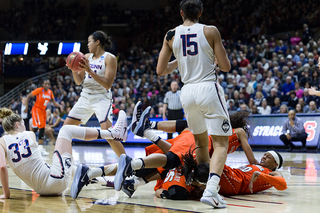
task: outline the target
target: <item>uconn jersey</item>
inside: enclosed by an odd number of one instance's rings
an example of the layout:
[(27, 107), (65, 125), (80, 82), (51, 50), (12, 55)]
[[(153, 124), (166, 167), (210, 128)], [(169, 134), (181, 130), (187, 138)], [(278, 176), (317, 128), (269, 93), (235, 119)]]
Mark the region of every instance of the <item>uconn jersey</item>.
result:
[(172, 49), (173, 47), (173, 52), (178, 62), (179, 71), (181, 75), (181, 79), (184, 84), (193, 83), (197, 83), (205, 81), (215, 81), (216, 79), (214, 68), (215, 68), (214, 53), (212, 48), (208, 42), (205, 36), (203, 31), (205, 25), (196, 23), (191, 26), (185, 26), (181, 25), (177, 27), (176, 26), (174, 39)]
[[(91, 94), (95, 94), (108, 93), (110, 97), (108, 98), (112, 98), (111, 95), (111, 91), (110, 89), (108, 90), (101, 85), (93, 79), (91, 75), (86, 72), (86, 75), (83, 84), (83, 92)], [(93, 54), (90, 55), (88, 59), (90, 64), (90, 68), (93, 69), (91, 70), (100, 76), (103, 77), (105, 77), (106, 66), (105, 65), (105, 57), (111, 53), (105, 52), (99, 59), (93, 60)]]
[(36, 191), (38, 191), (42, 185), (45, 179), (43, 176), (43, 171), (48, 169), (46, 163), (42, 157), (40, 152), (37, 147), (37, 143), (31, 138), (29, 130), (23, 132), (16, 135), (7, 135), (3, 136), (6, 144), (7, 150), (7, 157), (6, 155), (7, 162), (10, 166), (14, 173), (28, 185)]

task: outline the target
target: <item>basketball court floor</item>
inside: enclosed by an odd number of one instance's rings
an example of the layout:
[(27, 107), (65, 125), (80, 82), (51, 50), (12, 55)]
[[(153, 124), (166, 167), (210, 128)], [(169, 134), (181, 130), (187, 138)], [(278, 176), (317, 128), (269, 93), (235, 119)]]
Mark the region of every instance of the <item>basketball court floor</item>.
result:
[[(284, 191), (278, 191), (274, 188), (255, 194), (234, 196), (225, 198), (228, 203), (228, 207), (224, 209), (214, 209), (197, 201), (190, 200), (184, 201), (177, 201), (161, 199), (155, 197), (153, 189), (155, 183), (150, 183), (139, 188), (131, 198), (121, 191), (117, 192), (112, 188), (108, 188), (99, 184), (92, 184), (84, 187), (80, 194), (78, 199), (74, 200), (70, 197), (70, 187), (64, 192), (62, 196), (54, 197), (46, 197), (37, 195), (9, 169), (9, 179), (11, 191), (11, 199), (3, 200), (0, 199), (0, 209), (3, 212), (30, 212), (34, 213), (41, 212), (118, 212), (134, 213), (159, 212), (165, 213), (176, 212), (264, 212), (272, 213), (281, 212), (320, 212), (320, 169), (320, 154), (314, 153), (289, 153), (281, 152), (284, 158), (283, 173), (287, 181), (288, 189)], [(73, 154), (75, 165), (81, 163), (91, 167), (96, 167), (113, 163), (116, 163), (118, 158), (109, 146), (73, 146)], [(237, 167), (248, 164), (244, 152), (237, 151), (228, 155), (227, 164), (233, 167)], [(134, 158), (144, 157), (144, 147), (125, 147), (127, 154)], [(50, 153), (47, 158), (47, 162), (51, 164), (51, 158), (53, 151), (53, 146), (45, 146)], [(254, 152), (255, 156), (259, 161), (264, 152)]]

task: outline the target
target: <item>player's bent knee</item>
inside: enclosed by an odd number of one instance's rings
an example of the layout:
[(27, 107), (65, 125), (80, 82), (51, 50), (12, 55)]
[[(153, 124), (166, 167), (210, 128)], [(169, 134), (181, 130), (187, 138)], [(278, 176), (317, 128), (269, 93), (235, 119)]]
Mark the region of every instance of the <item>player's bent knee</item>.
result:
[(73, 136), (73, 128), (76, 126), (70, 125), (66, 125), (62, 126), (60, 130), (57, 138), (64, 138), (71, 141)]

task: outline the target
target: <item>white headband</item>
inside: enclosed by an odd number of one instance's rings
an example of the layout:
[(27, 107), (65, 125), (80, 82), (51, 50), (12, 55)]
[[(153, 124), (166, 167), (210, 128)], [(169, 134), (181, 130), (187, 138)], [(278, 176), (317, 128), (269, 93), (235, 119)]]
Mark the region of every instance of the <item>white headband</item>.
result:
[(278, 169), (280, 165), (280, 160), (278, 154), (274, 151), (267, 151), (267, 153), (271, 154), (274, 158), (276, 163), (278, 164), (277, 168), (275, 169)]

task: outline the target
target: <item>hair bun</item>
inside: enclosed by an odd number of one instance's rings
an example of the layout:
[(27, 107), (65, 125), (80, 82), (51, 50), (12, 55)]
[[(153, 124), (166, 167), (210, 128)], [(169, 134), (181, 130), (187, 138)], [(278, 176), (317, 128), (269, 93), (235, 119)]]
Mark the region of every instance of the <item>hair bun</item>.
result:
[(2, 119), (11, 115), (14, 114), (10, 109), (6, 108), (0, 108), (0, 118)]

